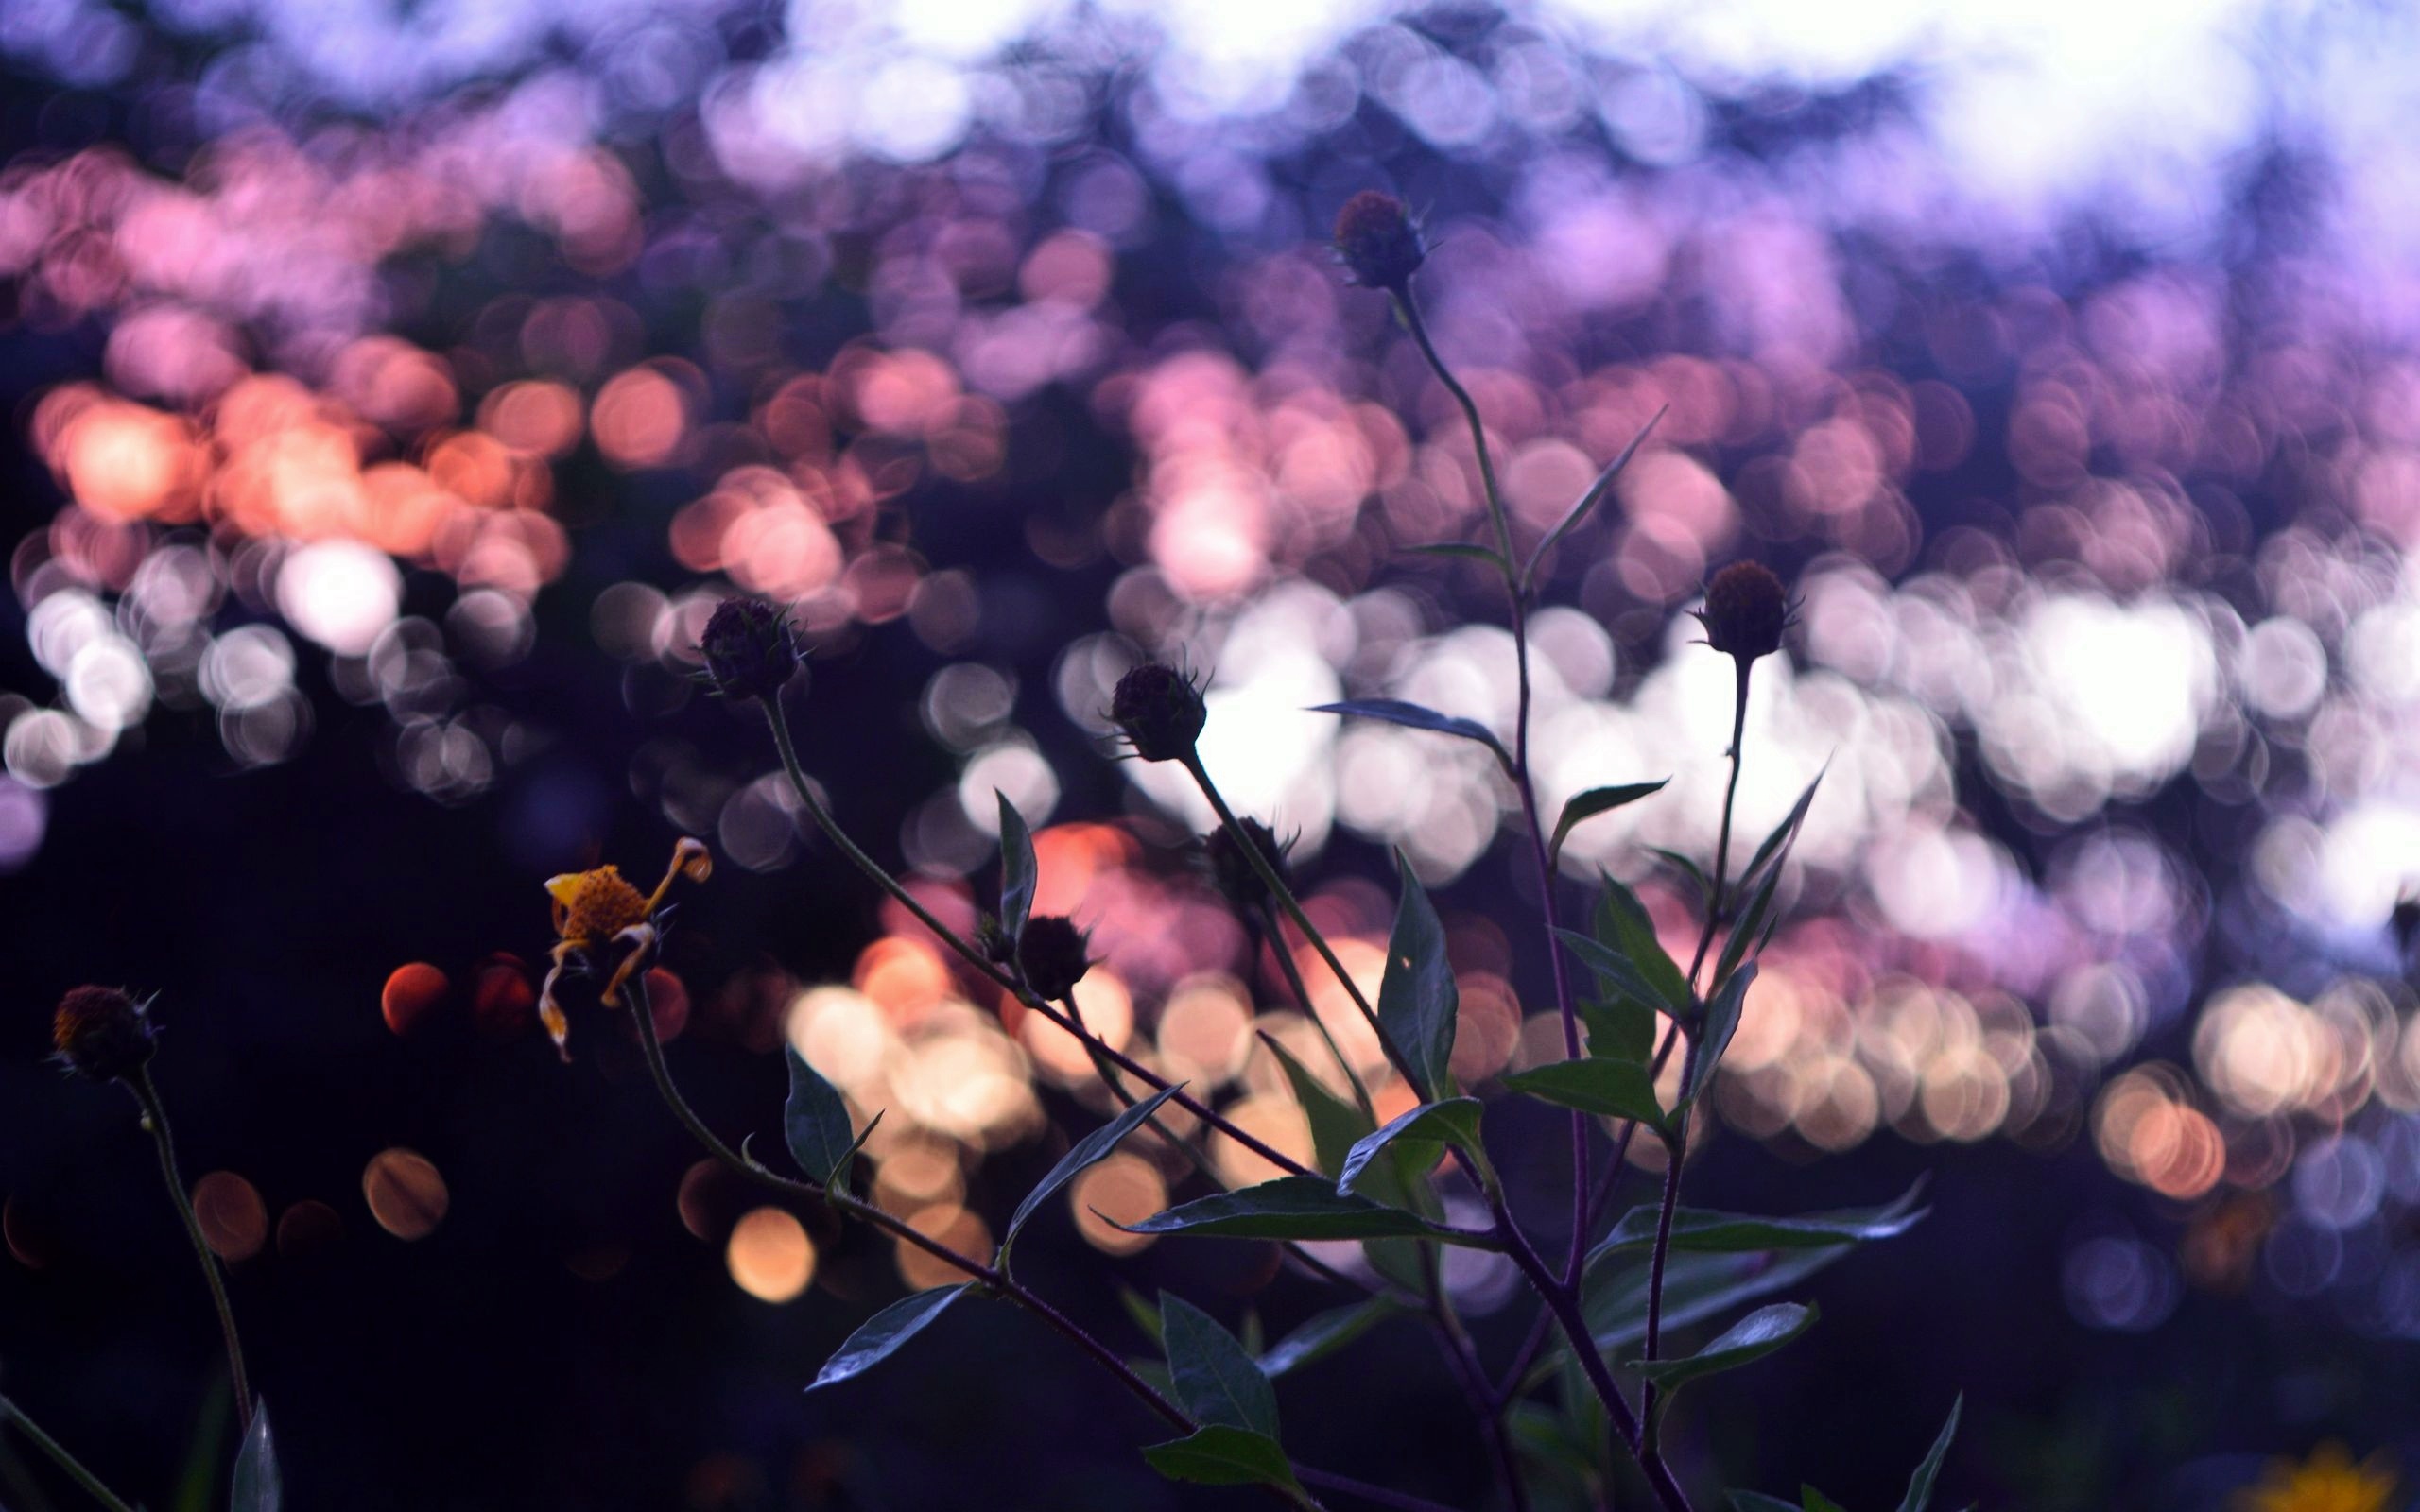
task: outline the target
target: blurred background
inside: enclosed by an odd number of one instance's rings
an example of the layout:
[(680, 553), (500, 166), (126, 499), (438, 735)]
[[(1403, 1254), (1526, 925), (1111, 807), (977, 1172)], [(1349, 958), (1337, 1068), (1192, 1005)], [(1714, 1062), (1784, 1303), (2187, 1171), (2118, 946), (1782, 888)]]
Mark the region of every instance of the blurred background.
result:
[[(1660, 409), (1607, 509), (1557, 551), (1534, 632), (1543, 796), (1669, 776), (1668, 790), (1575, 833), (1563, 886), (1612, 869), (1685, 941), (1690, 906), (1648, 848), (1710, 857), (1725, 769), (1730, 673), (1684, 613), (1712, 568), (1754, 556), (1794, 583), (1802, 627), (1755, 683), (1739, 824), (1759, 835), (1828, 762), (1689, 1191), (1704, 1206), (1792, 1211), (1885, 1200), (1928, 1171), (1929, 1220), (1810, 1281), (1824, 1324), (1680, 1419), (1689, 1476), (1886, 1506), (1962, 1389), (1949, 1505), (2205, 1508), (2324, 1442), (2420, 1469), (2420, 1034), (2393, 909), (2420, 868), (2420, 221), (2413, 221), (2420, 16), (2354, 0), (2073, 5), (1546, 0), (1507, 9), (1343, 0), (444, 3), (15, 0), (0, 10), (1, 932), (13, 966), (0, 1022), (0, 1387), (147, 1505), (208, 1506), (229, 1431), (211, 1318), (127, 1099), (45, 1064), (49, 1006), (85, 980), (160, 992), (161, 1079), (301, 1504), (381, 1508), (1181, 1507), (1239, 1502), (1161, 1485), (1132, 1452), (1157, 1426), (1021, 1316), (965, 1307), (869, 1380), (800, 1394), (856, 1321), (931, 1276), (877, 1236), (770, 1206), (706, 1168), (649, 1094), (627, 1025), (576, 1009), (569, 1069), (534, 1030), (549, 875), (610, 861), (650, 882), (680, 833), (707, 838), (721, 867), (681, 902), (653, 994), (675, 1068), (718, 1129), (776, 1138), (786, 1040), (874, 1113), (873, 1194), (927, 1230), (977, 1248), (1102, 1102), (1066, 1037), (1000, 1013), (803, 825), (758, 720), (696, 694), (690, 645), (732, 586), (793, 602), (816, 654), (793, 706), (805, 763), (855, 832), (957, 919), (990, 900), (999, 788), (1039, 831), (1043, 906), (1096, 927), (1086, 1016), (1275, 1142), (1306, 1139), (1255, 1026), (1300, 1043), (1312, 1028), (1186, 857), (1206, 815), (1164, 768), (1105, 759), (1108, 688), (1145, 651), (1212, 674), (1206, 760), (1239, 805), (1295, 833), (1318, 910), (1374, 975), (1398, 846), (1438, 893), (1461, 975), (1467, 1080), (1558, 1052), (1515, 805), (1478, 747), (1301, 712), (1339, 696), (1399, 696), (1507, 729), (1512, 645), (1478, 568), (1404, 552), (1484, 526), (1468, 435), (1376, 296), (1344, 286), (1324, 227), (1355, 189), (1403, 195), (1434, 241), (1420, 297), (1487, 417), (1518, 526), (1533, 541)], [(1281, 1329), (1332, 1299), (1257, 1246), (1142, 1246), (1089, 1214), (1153, 1211), (1183, 1172), (1146, 1148), (1103, 1164), (1026, 1242), (1036, 1279), (1125, 1349), (1143, 1348), (1115, 1294), (1174, 1286)], [(1284, 1384), (1288, 1438), (1312, 1462), (1470, 1505), (1488, 1469), (1428, 1340), (1399, 1325)], [(1550, 1232), (1565, 1174), (1554, 1119), (1505, 1108), (1491, 1131), (1522, 1209)], [(1529, 1323), (1514, 1277), (1475, 1263), (1455, 1283), (1494, 1362)], [(73, 1504), (20, 1459), (0, 1459), (0, 1505)]]

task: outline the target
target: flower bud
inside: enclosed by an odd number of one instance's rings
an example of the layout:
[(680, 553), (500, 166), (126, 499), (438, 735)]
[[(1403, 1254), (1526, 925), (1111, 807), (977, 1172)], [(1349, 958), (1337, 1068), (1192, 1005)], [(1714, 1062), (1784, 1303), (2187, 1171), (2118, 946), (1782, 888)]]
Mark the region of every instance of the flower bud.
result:
[(100, 1082), (130, 1076), (141, 1071), (156, 1051), (156, 1034), (144, 1010), (124, 990), (87, 985), (71, 989), (60, 1001), (54, 1015), (53, 1037), (60, 1058), (78, 1074)]
[(1693, 611), (1705, 628), (1707, 644), (1719, 652), (1734, 656), (1743, 664), (1779, 649), (1783, 633), (1791, 617), (1782, 581), (1760, 562), (1739, 561), (1720, 570), (1707, 586), (1703, 610)]
[(973, 933), (973, 941), (984, 957), (994, 965), (1005, 966), (1011, 963), (1014, 955), (1013, 944), (998, 918), (987, 912), (977, 919)]
[(1065, 997), (1089, 971), (1088, 936), (1064, 916), (1042, 915), (1029, 919), (1017, 944), (1017, 960), (1028, 984), (1039, 997), (1054, 1001)]
[(1206, 708), (1200, 691), (1188, 679), (1165, 663), (1147, 661), (1129, 671), (1115, 686), (1108, 717), (1126, 734), (1136, 755), (1149, 762), (1190, 759), (1206, 720)]
[(798, 670), (799, 656), (787, 614), (761, 598), (734, 597), (723, 600), (708, 619), (699, 647), (704, 665), (702, 679), (725, 697), (773, 699)]
[(1364, 190), (1353, 196), (1340, 210), (1334, 226), (1334, 245), (1355, 283), (1367, 287), (1402, 293), (1425, 258), (1426, 247), (1402, 200), (1377, 190)]
[[(1213, 885), (1237, 915), (1253, 916), (1272, 895), (1232, 829), (1222, 826), (1205, 838), (1204, 854)], [(1242, 817), (1239, 828), (1282, 879), (1287, 878), (1287, 846), (1279, 843), (1271, 830), (1257, 819)]]

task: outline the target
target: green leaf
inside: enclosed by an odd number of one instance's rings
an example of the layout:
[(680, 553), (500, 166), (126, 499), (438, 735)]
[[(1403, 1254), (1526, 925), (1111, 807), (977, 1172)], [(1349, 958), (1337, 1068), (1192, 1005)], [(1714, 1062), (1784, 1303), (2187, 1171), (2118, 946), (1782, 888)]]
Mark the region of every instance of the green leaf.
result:
[(1669, 778), (1656, 782), (1593, 788), (1573, 797), (1564, 806), (1553, 832), (1548, 848), (1549, 867), (1556, 862), (1570, 831), (1579, 823), (1657, 792), (1668, 783)]
[(857, 1329), (829, 1359), (806, 1389), (810, 1391), (857, 1376), (884, 1360), (940, 1315), (948, 1306), (972, 1288), (974, 1282), (964, 1282), (915, 1293), (883, 1309)]
[(1766, 924), (1782, 869), (1777, 866), (1767, 869), (1746, 907), (1733, 922), (1722, 951), (1719, 954), (1714, 980), (1718, 991), (1741, 963), (1752, 942), (1758, 935), (1760, 926)]
[(1163, 1475), (1174, 1481), (1213, 1486), (1269, 1484), (1298, 1497), (1303, 1493), (1282, 1447), (1270, 1437), (1249, 1430), (1224, 1425), (1210, 1425), (1183, 1439), (1149, 1446), (1141, 1452), (1149, 1464)]
[(1783, 1302), (1762, 1307), (1740, 1320), (1696, 1353), (1685, 1357), (1632, 1362), (1644, 1378), (1664, 1389), (1666, 1404), (1681, 1385), (1703, 1377), (1737, 1368), (1776, 1351), (1812, 1327), (1819, 1314), (1815, 1306)]
[(1736, 1490), (1729, 1493), (1735, 1512), (1803, 1512), (1799, 1504), (1755, 1492)]
[(1803, 792), (1789, 812), (1761, 844), (1734, 885), (1735, 891), (1748, 889), (1768, 863), (1778, 867), (1804, 820), (1828, 765), (1828, 762)]
[(1694, 1005), (1686, 977), (1662, 947), (1650, 916), (1631, 889), (1608, 873), (1599, 873), (1604, 888), (1596, 918), (1597, 938), (1619, 950), (1654, 991), (1659, 1002), (1675, 1014), (1687, 1014)]
[(1587, 1053), (1594, 1057), (1647, 1064), (1653, 1051), (1659, 1015), (1651, 1005), (1623, 993), (1607, 1000), (1582, 1000), (1577, 1006), (1586, 1031)]
[(785, 1108), (785, 1131), (789, 1151), (808, 1178), (827, 1187), (845, 1188), (846, 1167), (857, 1144), (846, 1102), (838, 1091), (807, 1063), (793, 1046), (786, 1049), (790, 1086)]
[[(1673, 1212), (1669, 1242), (1672, 1252), (1759, 1252), (1832, 1246), (1896, 1237), (1927, 1215), (1912, 1205), (1924, 1183), (1919, 1182), (1899, 1199), (1883, 1207), (1772, 1218), (1684, 1208)], [(1588, 1253), (1589, 1265), (1620, 1255), (1651, 1251), (1660, 1212), (1656, 1206), (1641, 1206), (1625, 1214), (1609, 1234)]]
[(1407, 701), (1386, 698), (1350, 700), (1316, 706), (1311, 711), (1368, 718), (1472, 740), (1487, 747), (1501, 765), (1510, 770), (1512, 760), (1489, 728), (1472, 719), (1447, 715)]
[(1339, 1174), (1356, 1143), (1372, 1131), (1372, 1121), (1356, 1106), (1337, 1096), (1273, 1037), (1264, 1032), (1260, 1038), (1278, 1060), (1305, 1113), (1312, 1138), (1318, 1168), (1333, 1178)]
[(1555, 933), (1567, 948), (1605, 984), (1615, 992), (1652, 1006), (1664, 1001), (1662, 994), (1624, 952), (1578, 931), (1558, 927)]
[(1329, 1310), (1313, 1315), (1259, 1356), (1259, 1366), (1268, 1377), (1276, 1378), (1339, 1351), (1384, 1319), (1403, 1310), (1384, 1297), (1374, 1297), (1357, 1304)]
[(1661, 848), (1649, 848), (1651, 852), (1683, 873), (1693, 884), (1702, 908), (1705, 906), (1711, 895), (1711, 883), (1703, 871), (1691, 858), (1673, 850)]
[(1029, 830), (1020, 813), (1004, 793), (995, 790), (999, 810), (999, 833), (1002, 860), (999, 915), (1002, 935), (1012, 943), (1019, 939), (1030, 915), (1038, 883), (1038, 865)]
[(1802, 1512), (1844, 1512), (1841, 1505), (1811, 1486), (1802, 1486), (1803, 1503)]
[(1245, 1429), (1274, 1438), (1277, 1434), (1277, 1406), (1273, 1387), (1251, 1353), (1215, 1319), (1169, 1291), (1163, 1290), (1160, 1300), (1162, 1337), (1169, 1362), (1171, 1380), (1180, 1405), (1203, 1425), (1220, 1424)]
[(1733, 973), (1708, 1005), (1691, 1079), (1684, 1091), (1685, 1099), (1693, 1103), (1710, 1083), (1720, 1059), (1737, 1030), (1748, 988), (1753, 984), (1759, 968), (1753, 962), (1741, 966)]
[(1407, 1177), (1422, 1174), (1435, 1160), (1439, 1145), (1453, 1144), (1462, 1148), (1484, 1165), (1484, 1154), (1479, 1136), (1481, 1104), (1475, 1098), (1460, 1097), (1415, 1107), (1354, 1144), (1337, 1177), (1338, 1191), (1350, 1194), (1373, 1160), (1392, 1147), (1400, 1154)]
[(1444, 934), (1432, 903), (1407, 859), (1399, 850), (1396, 857), (1401, 893), (1390, 940), (1376, 1010), (1380, 1024), (1411, 1072), (1415, 1091), (1430, 1102), (1453, 1098), (1455, 1091), (1449, 1067), (1457, 1025), (1458, 988), (1448, 958)]
[(1509, 1089), (1548, 1103), (1603, 1116), (1632, 1119), (1660, 1129), (1664, 1126), (1665, 1112), (1657, 1102), (1651, 1074), (1643, 1063), (1618, 1059), (1593, 1057), (1551, 1062), (1502, 1078)]
[(1620, 472), (1625, 469), (1638, 449), (1668, 408), (1668, 404), (1660, 407), (1621, 452), (1599, 476), (1562, 521), (1541, 540), (1522, 572), (1519, 586), (1525, 595), (1534, 581), (1538, 570), (1552, 547), (1585, 520), (1597, 507)]
[(282, 1504), (282, 1479), (275, 1456), (269, 1421), (265, 1404), (256, 1404), (250, 1429), (244, 1436), (233, 1469), (230, 1504), (231, 1512), (278, 1512)]
[(1011, 1248), (1024, 1225), (1047, 1198), (1086, 1168), (1108, 1157), (1117, 1144), (1177, 1093), (1183, 1084), (1166, 1089), (1124, 1110), (1114, 1120), (1076, 1142), (1031, 1191), (1014, 1211), (1000, 1245), (1000, 1265), (1006, 1269)]
[(1492, 1234), (1442, 1227), (1402, 1209), (1339, 1193), (1329, 1181), (1314, 1177), (1287, 1177), (1232, 1192), (1216, 1194), (1175, 1207), (1132, 1226), (1119, 1225), (1130, 1232), (1154, 1234), (1187, 1233), (1203, 1236), (1280, 1240), (1426, 1238), (1487, 1248), (1496, 1247)]
[(1117, 1289), (1119, 1302), (1129, 1316), (1155, 1346), (1161, 1343), (1160, 1332), (1161, 1326), (1159, 1312), (1154, 1303), (1132, 1288), (1121, 1284)]
[[(1684, 1328), (1728, 1313), (1737, 1306), (1796, 1286), (1851, 1252), (1851, 1246), (1839, 1246), (1817, 1249), (1753, 1254), (1724, 1253), (1675, 1253), (1668, 1258), (1662, 1311), (1663, 1325), (1668, 1329)], [(1582, 1310), (1595, 1341), (1601, 1349), (1616, 1350), (1643, 1340), (1650, 1265), (1640, 1263), (1587, 1267), (1582, 1282)]]
[(1459, 542), (1443, 542), (1414, 545), (1405, 548), (1410, 553), (1480, 561), (1509, 574), (1510, 568), (1504, 558), (1493, 548), (1478, 544)]
[(1951, 1413), (1927, 1456), (1914, 1472), (1898, 1512), (1927, 1512), (1935, 1484), (1956, 1432), (1962, 1405), (1962, 1393), (1953, 1403)]

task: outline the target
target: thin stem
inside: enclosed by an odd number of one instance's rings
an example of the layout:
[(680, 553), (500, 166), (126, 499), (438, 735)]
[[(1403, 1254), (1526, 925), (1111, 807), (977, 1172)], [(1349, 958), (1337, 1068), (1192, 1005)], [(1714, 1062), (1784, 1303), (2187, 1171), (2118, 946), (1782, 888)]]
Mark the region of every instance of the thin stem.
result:
[(1458, 1512), (1454, 1508), (1418, 1496), (1383, 1487), (1332, 1472), (1296, 1466), (1296, 1477), (1306, 1486), (1354, 1497), (1376, 1505), (1398, 1509), (1402, 1512)]
[(1431, 1292), (1431, 1316), (1448, 1359), (1477, 1419), (1484, 1446), (1495, 1464), (1496, 1473), (1512, 1512), (1527, 1512), (1529, 1502), (1516, 1457), (1501, 1419), (1502, 1406), (1494, 1397), (1475, 1348), (1439, 1283)]
[[(1073, 1035), (1128, 1074), (1157, 1091), (1168, 1091), (1171, 1084), (1157, 1074), (1091, 1036), (1057, 1007), (1037, 995), (932, 914), (913, 893), (853, 841), (816, 795), (806, 780), (778, 703), (767, 702), (766, 713), (786, 774), (817, 828), (862, 871), (906, 908), (982, 977)], [(1179, 1090), (1171, 1100), (1204, 1123), (1293, 1176), (1316, 1173), (1245, 1131), (1189, 1094)]]
[[(1686, 1148), (1688, 1111), (1685, 1107), (1674, 1119), (1672, 1134), (1666, 1141), (1668, 1157), (1654, 1243), (1651, 1256), (1643, 1358), (1651, 1362), (1659, 1358), (1662, 1296), (1672, 1225), (1682, 1184), (1682, 1170)], [(1703, 1041), (1693, 1037), (1688, 1040), (1684, 1057), (1683, 1084), (1685, 1088), (1698, 1064)], [(1644, 1385), (1642, 1413), (1651, 1423), (1656, 1389), (1651, 1379)]]
[(1729, 753), (1730, 766), (1715, 857), (1715, 869), (1709, 891), (1706, 917), (1687, 976), (1692, 991), (1717, 930), (1727, 912), (1724, 892), (1732, 825), (1742, 758), (1742, 746), (1753, 662), (1737, 659), (1734, 727)]
[(209, 1247), (179, 1170), (170, 1125), (147, 1065), (123, 1080), (139, 1104), (146, 1126), (152, 1135), (171, 1201), (183, 1223), (206, 1280), (222, 1332), (223, 1343), (229, 1365), (240, 1435), (249, 1432), (253, 1410), (240, 1338), (217, 1258)]
[(1376, 1125), (1374, 1106), (1365, 1085), (1327, 1024), (1320, 1015), (1294, 959), (1274, 903), (1266, 896), (1259, 904), (1256, 920), (1266, 931), (1271, 952), (1296, 1002), (1328, 1048), (1340, 1072), (1344, 1074), (1362, 1113)]
[(0, 1396), (0, 1424), (14, 1423), (25, 1437), (57, 1465), (60, 1469), (110, 1512), (133, 1512), (128, 1503), (113, 1493), (61, 1445), (48, 1435), (8, 1398)]

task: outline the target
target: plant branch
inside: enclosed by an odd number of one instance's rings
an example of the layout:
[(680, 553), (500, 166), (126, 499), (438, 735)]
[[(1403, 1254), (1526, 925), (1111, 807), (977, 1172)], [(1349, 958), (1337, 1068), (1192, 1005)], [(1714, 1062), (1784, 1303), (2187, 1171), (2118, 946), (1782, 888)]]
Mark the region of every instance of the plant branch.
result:
[(13, 1423), (27, 1440), (50, 1459), (60, 1469), (110, 1512), (133, 1512), (128, 1503), (113, 1493), (91, 1471), (6, 1397), (0, 1397), (0, 1425)]
[(169, 1122), (147, 1065), (122, 1079), (140, 1106), (145, 1125), (152, 1135), (172, 1205), (182, 1219), (205, 1278), (221, 1329), (236, 1408), (239, 1435), (250, 1431), (253, 1407), (240, 1338), (219, 1263), (207, 1244), (178, 1167)]

